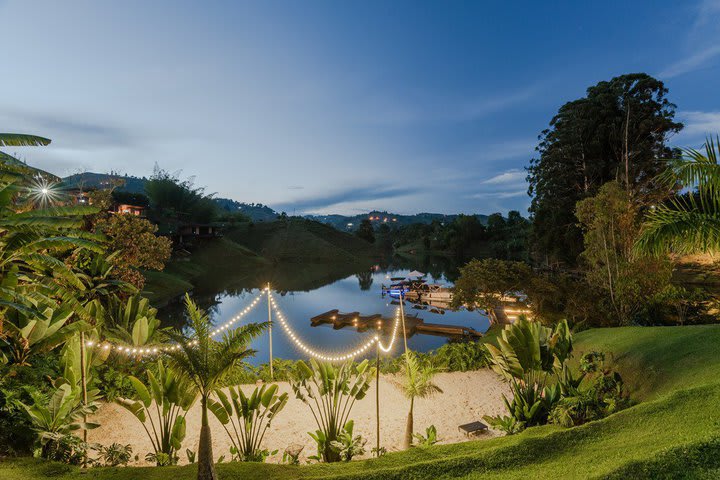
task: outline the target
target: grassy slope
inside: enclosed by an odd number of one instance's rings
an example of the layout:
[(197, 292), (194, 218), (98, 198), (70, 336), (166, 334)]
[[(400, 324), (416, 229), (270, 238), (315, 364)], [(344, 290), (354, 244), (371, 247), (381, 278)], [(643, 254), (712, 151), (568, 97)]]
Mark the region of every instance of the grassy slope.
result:
[[(720, 397), (720, 357), (717, 353), (720, 342), (720, 326), (693, 326), (689, 327), (650, 327), (591, 330), (578, 335), (577, 351), (602, 350), (612, 354), (613, 361), (642, 403), (602, 420), (571, 429), (549, 426), (534, 428), (516, 436), (388, 454), (380, 459), (343, 464), (294, 467), (278, 465), (226, 464), (217, 467), (222, 478), (258, 479), (263, 478), (351, 479), (434, 478), (522, 479), (538, 478), (720, 478), (720, 412), (717, 408)], [(90, 479), (192, 479), (195, 467), (162, 468), (93, 469), (82, 477)], [(11, 480), (39, 477), (73, 478), (78, 472), (72, 468), (28, 459), (0, 464), (0, 478)], [(441, 432), (454, 426), (438, 426)]]
[[(327, 269), (312, 269), (316, 265), (343, 266), (369, 266), (369, 260), (375, 253), (373, 246), (355, 237), (322, 224), (303, 220), (292, 220), (285, 222), (261, 222), (252, 226), (242, 225), (226, 232), (223, 238), (202, 242), (190, 258), (171, 261), (163, 272), (146, 272), (147, 283), (144, 292), (155, 305), (161, 305), (189, 290), (199, 281), (208, 277), (219, 277), (224, 272), (232, 272), (233, 276), (262, 276), (262, 272), (278, 265), (303, 265), (304, 270), (300, 276), (324, 276)], [(266, 278), (275, 276), (267, 273)], [(311, 283), (314, 277), (307, 280)]]

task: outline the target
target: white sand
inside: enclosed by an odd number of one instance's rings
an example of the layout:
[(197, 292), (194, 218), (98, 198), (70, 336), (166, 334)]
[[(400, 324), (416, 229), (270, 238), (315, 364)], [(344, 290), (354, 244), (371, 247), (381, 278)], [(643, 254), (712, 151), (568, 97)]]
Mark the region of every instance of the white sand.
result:
[[(502, 394), (508, 394), (509, 390), (498, 375), (488, 369), (470, 372), (441, 373), (436, 376), (436, 382), (444, 392), (428, 399), (416, 399), (414, 413), (415, 431), (423, 433), (430, 424), (436, 426), (440, 443), (453, 443), (468, 440), (458, 430), (458, 425), (481, 419), (483, 415), (496, 415), (505, 412)], [(305, 445), (301, 458), (317, 454), (314, 442), (307, 433), (317, 428), (308, 406), (295, 398), (288, 383), (280, 382), (280, 392), (288, 391), (290, 396), (288, 403), (272, 424), (263, 441), (264, 448), (280, 451), (268, 461), (280, 462), (284, 448), (292, 444)], [(138, 420), (121, 406), (111, 403), (102, 405), (98, 412), (90, 421), (99, 422), (102, 426), (89, 432), (89, 441), (108, 445), (114, 442), (132, 445), (133, 453), (141, 455), (138, 464), (144, 464), (144, 455), (152, 450), (151, 444)], [(382, 375), (380, 383), (381, 445), (391, 451), (397, 450), (402, 446), (409, 404), (392, 380), (392, 376)], [(366, 458), (376, 441), (375, 394), (374, 381), (366, 398), (356, 403), (350, 416), (355, 422), (355, 433), (363, 436), (368, 441)], [(187, 433), (180, 456), (180, 463), (187, 463), (185, 448), (197, 451), (201, 418), (199, 401), (187, 415)], [(222, 426), (210, 412), (213, 441), (213, 450), (216, 459), (222, 455), (229, 459), (230, 440)], [(247, 393), (255, 386), (244, 386), (243, 390)], [(497, 435), (492, 431), (480, 438)]]

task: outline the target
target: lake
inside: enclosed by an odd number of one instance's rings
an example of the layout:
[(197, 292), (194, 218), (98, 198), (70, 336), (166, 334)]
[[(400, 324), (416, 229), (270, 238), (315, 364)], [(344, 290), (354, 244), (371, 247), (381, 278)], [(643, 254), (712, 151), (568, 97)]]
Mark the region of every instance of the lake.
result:
[[(277, 290), (271, 287), (273, 297), (297, 336), (309, 347), (327, 354), (338, 354), (352, 350), (368, 341), (375, 335), (374, 331), (360, 333), (348, 327), (336, 330), (330, 325), (311, 326), (310, 318), (336, 308), (341, 312), (358, 312), (362, 315), (381, 314), (386, 317), (393, 318), (398, 307), (391, 303), (392, 299), (382, 295), (381, 285), (390, 285), (390, 277), (403, 277), (416, 268), (402, 268), (396, 265), (376, 265), (372, 269), (333, 280), (321, 286), (316, 285), (306, 290)], [(250, 287), (219, 290), (215, 287), (205, 292), (196, 290), (192, 296), (200, 306), (208, 311), (214, 325), (221, 325), (243, 310), (262, 290)], [(445, 310), (444, 314), (423, 310), (414, 309), (412, 303), (406, 302), (406, 315), (417, 315), (427, 323), (460, 325), (484, 332), (489, 328), (489, 319), (477, 311), (460, 310), (456, 311)], [(273, 331), (273, 354), (275, 358), (292, 359), (303, 359), (307, 357), (293, 342), (275, 319)], [(428, 335), (414, 335), (408, 338), (408, 347), (414, 350), (424, 352), (435, 349), (448, 342), (448, 338)], [(256, 364), (266, 363), (269, 359), (269, 336), (267, 332), (252, 343), (252, 348), (259, 352), (249, 363)], [(263, 322), (268, 320), (267, 301), (265, 296), (237, 325), (250, 322)], [(170, 324), (180, 324), (184, 322), (181, 305), (171, 305), (161, 310), (161, 319), (170, 318)], [(443, 269), (431, 269), (426, 278), (428, 281), (452, 285)], [(390, 355), (399, 355), (402, 351), (402, 341), (398, 341)], [(374, 355), (374, 347), (368, 354)]]

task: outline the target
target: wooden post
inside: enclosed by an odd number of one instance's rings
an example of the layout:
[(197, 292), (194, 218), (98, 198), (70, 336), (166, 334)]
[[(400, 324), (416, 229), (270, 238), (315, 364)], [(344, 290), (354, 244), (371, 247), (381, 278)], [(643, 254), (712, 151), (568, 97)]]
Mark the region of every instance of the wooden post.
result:
[[(80, 359), (81, 379), (83, 399), (83, 406), (87, 406), (87, 385), (86, 372), (85, 343), (85, 339), (84, 332), (80, 332)], [(83, 441), (87, 444), (87, 429), (83, 428)], [(87, 465), (87, 457), (84, 456), (82, 465), (84, 469)], [(85, 414), (83, 417), (83, 422), (87, 424), (87, 417)]]
[(402, 288), (401, 287), (400, 296), (400, 311), (403, 330), (404, 344), (405, 354), (407, 355), (408, 350), (406, 329), (404, 315), (404, 307), (403, 309), (404, 302), (404, 292)]
[(379, 399), (380, 379), (380, 344), (379, 340), (376, 344), (376, 457), (380, 457), (380, 403)]
[(268, 306), (269, 338), (269, 361), (271, 380), (274, 380), (273, 361), (273, 357), (272, 348), (273, 344), (272, 337), (272, 318), (270, 290), (270, 284), (268, 281), (267, 288), (267, 302)]

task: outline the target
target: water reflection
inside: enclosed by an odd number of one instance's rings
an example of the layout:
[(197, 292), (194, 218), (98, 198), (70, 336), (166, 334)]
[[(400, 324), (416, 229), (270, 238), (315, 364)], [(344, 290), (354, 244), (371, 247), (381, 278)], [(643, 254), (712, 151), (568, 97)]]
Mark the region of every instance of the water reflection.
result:
[[(311, 327), (310, 318), (334, 308), (342, 312), (359, 312), (363, 315), (379, 314), (392, 318), (396, 308), (391, 299), (381, 296), (381, 284), (388, 284), (391, 277), (406, 276), (412, 269), (427, 272), (429, 281), (450, 284), (457, 276), (457, 269), (451, 262), (441, 258), (410, 259), (395, 257), (370, 268), (354, 271), (326, 265), (282, 265), (270, 270), (230, 275), (215, 275), (199, 283), (200, 287), (193, 292), (193, 297), (202, 309), (207, 310), (214, 324), (220, 324), (230, 319), (256, 296), (264, 285), (270, 282), (277, 303), (295, 332), (307, 345), (330, 354), (336, 354), (350, 350), (366, 342), (374, 332), (359, 333), (353, 329), (334, 330), (330, 325)], [(462, 326), (485, 332), (489, 326), (489, 320), (478, 312), (461, 311), (448, 311), (433, 308), (415, 309), (411, 304), (406, 307), (409, 314), (416, 314), (426, 322)], [(273, 337), (273, 351), (276, 358), (298, 359), (305, 358), (276, 322)], [(437, 348), (447, 342), (447, 338), (424, 335), (414, 335), (408, 339), (408, 346), (414, 350), (425, 351)], [(186, 320), (180, 304), (173, 304), (161, 309), (160, 315), (164, 322), (176, 326), (186, 325)], [(265, 363), (268, 359), (268, 335), (264, 334), (251, 345), (259, 353), (250, 363)], [(243, 322), (264, 322), (268, 317), (266, 303), (262, 300), (255, 309), (243, 318)], [(395, 354), (401, 353), (396, 347)]]

